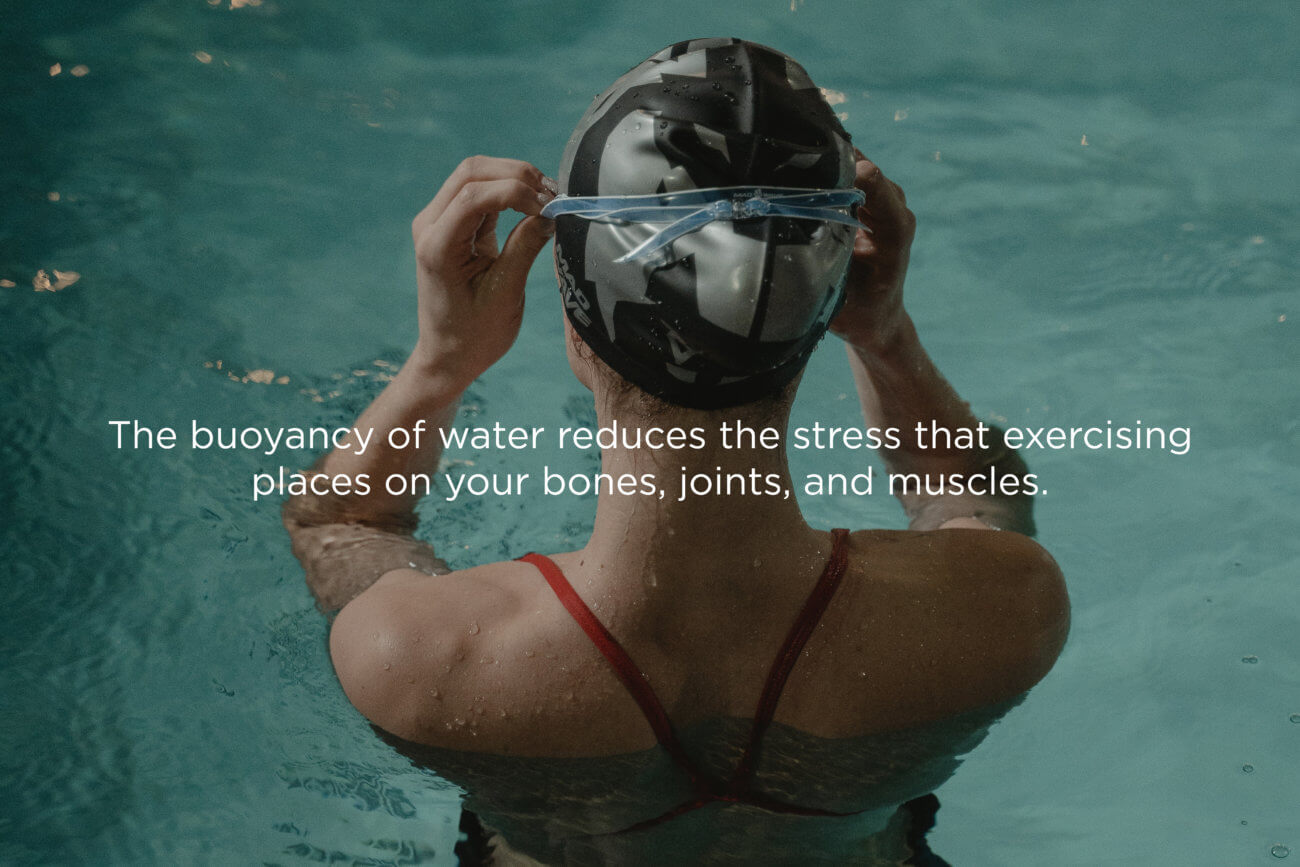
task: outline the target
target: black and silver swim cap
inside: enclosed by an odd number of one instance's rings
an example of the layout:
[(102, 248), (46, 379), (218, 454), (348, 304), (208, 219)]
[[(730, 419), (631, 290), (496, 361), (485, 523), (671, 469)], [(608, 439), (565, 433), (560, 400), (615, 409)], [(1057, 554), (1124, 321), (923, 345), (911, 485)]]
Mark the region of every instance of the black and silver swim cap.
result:
[[(817, 86), (794, 60), (773, 49), (736, 39), (703, 39), (678, 43), (660, 51), (624, 75), (592, 103), (568, 142), (559, 173), (561, 196), (548, 214), (556, 214), (555, 256), (567, 314), (575, 330), (601, 359), (638, 387), (671, 403), (698, 408), (720, 408), (749, 402), (779, 389), (800, 371), (842, 302), (842, 289), (855, 234), (854, 154), (849, 138)], [(667, 216), (655, 222), (645, 209), (662, 208)]]

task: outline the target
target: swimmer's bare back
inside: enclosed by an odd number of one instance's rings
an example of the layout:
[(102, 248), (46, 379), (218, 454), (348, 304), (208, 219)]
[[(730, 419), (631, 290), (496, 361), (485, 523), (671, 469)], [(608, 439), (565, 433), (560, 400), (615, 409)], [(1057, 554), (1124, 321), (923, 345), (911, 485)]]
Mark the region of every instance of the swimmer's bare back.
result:
[[(331, 636), (331, 654), (348, 697), (373, 723), (407, 740), (455, 749), (530, 756), (606, 756), (653, 748), (656, 736), (608, 663), (568, 615), (533, 565), (505, 561), (434, 577), (410, 570), (391, 571), (339, 614)], [(795, 666), (776, 710), (775, 721), (821, 738), (849, 738), (909, 727), (1016, 697), (1049, 670), (1064, 636), (1061, 586), (1054, 566), (1043, 550), (1022, 535), (972, 530), (927, 532), (860, 531), (850, 536), (849, 564), (839, 589)], [(633, 554), (610, 563), (578, 552), (553, 556), (574, 588), (638, 664), (679, 730), (713, 717), (750, 718), (779, 647), (831, 550), (830, 534), (811, 533), (756, 555), (752, 542), (741, 556), (704, 558), (659, 582)], [(671, 592), (679, 583), (700, 589), (688, 595)]]
[[(330, 638), (331, 657), (350, 701), (379, 727), (412, 742), (459, 750), (522, 756), (608, 756), (651, 748), (656, 737), (611, 668), (532, 565), (511, 560), (448, 573), (429, 545), (413, 538), (415, 498), (373, 489), (369, 496), (295, 497), (285, 505), (285, 521), (320, 606), (338, 613)], [(901, 497), (911, 530), (852, 532), (843, 582), (795, 665), (774, 716), (775, 722), (821, 738), (850, 738), (922, 724), (1016, 697), (1040, 679), (1056, 660), (1068, 631), (1068, 604), (1060, 571), (1031, 538), (1030, 498), (1023, 493), (927, 496), (923, 491)], [(753, 497), (661, 499), (602, 495), (591, 540), (583, 550), (551, 555), (572, 586), (637, 663), (678, 730), (712, 717), (751, 718), (774, 655), (831, 554), (831, 534), (806, 525), (793, 498)], [(385, 431), (451, 425), (462, 390), (506, 352), (519, 330), (527, 270), (554, 230), (539, 214), (555, 185), (527, 162), (478, 157), (464, 161), (413, 224), (418, 266), (420, 339), (408, 362), (354, 426), (377, 432), (364, 455), (346, 445), (323, 458), (316, 471), (332, 475), (431, 472), (437, 467), (439, 436), (426, 436), (423, 450), (385, 449)], [(911, 433), (917, 421), (973, 430), (979, 423), (929, 360), (901, 303), (914, 222), (900, 189), (859, 153), (855, 185), (867, 195), (849, 272), (846, 306), (831, 327), (846, 343), (867, 425), (903, 431), (900, 446), (881, 455), (895, 471), (1025, 478), (1025, 466), (995, 431), (979, 448), (925, 449)], [(638, 461), (712, 472), (718, 461), (775, 473), (792, 489), (783, 450), (707, 450), (650, 454), (606, 453), (605, 471)], [(632, 405), (568, 330), (569, 359), (581, 381), (594, 391), (602, 422), (636, 423)], [(784, 425), (792, 386), (748, 420)], [(497, 214), (508, 208), (526, 215), (500, 248), (495, 236)], [(654, 422), (666, 427), (696, 418), (683, 412)]]

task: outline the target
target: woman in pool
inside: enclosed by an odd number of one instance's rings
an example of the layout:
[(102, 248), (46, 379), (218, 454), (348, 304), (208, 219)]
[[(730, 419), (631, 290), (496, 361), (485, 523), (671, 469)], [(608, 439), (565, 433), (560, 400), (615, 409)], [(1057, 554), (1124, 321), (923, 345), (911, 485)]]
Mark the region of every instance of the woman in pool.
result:
[[(480, 157), (464, 161), (412, 224), (418, 263), (419, 340), (408, 362), (355, 425), (375, 432), (363, 454), (346, 445), (323, 458), (317, 470), (330, 476), (433, 472), (439, 459), (437, 428), (450, 426), (462, 391), (508, 350), (520, 329), (526, 274), (554, 233), (570, 367), (594, 397), (601, 428), (684, 430), (676, 443), (602, 450), (602, 473), (638, 480), (630, 493), (601, 492), (590, 542), (580, 550), (449, 571), (428, 544), (414, 539), (416, 498), (372, 489), (367, 496), (296, 497), (285, 505), (286, 524), (321, 607), (337, 611), (329, 646), (340, 681), (353, 704), (404, 751), (461, 785), (492, 835), (489, 857), (500, 863), (808, 863), (938, 863), (923, 842), (937, 803), (928, 797), (996, 720), (1050, 669), (1066, 638), (1069, 607), (1058, 568), (1029, 534), (1032, 479), (994, 429), (968, 449), (918, 441), (917, 426), (978, 430), (979, 423), (926, 356), (901, 300), (914, 222), (900, 189), (857, 151), (801, 66), (769, 48), (726, 39), (682, 42), (652, 56), (599, 96), (569, 141), (558, 186), (526, 162)], [(846, 342), (868, 429), (877, 429), (890, 471), (962, 479), (963, 493), (906, 492), (909, 531), (813, 529), (793, 498), (784, 445), (722, 440), (721, 425), (784, 429), (803, 366), (828, 326)], [(743, 493), (680, 496), (674, 480), (697, 473), (750, 479)], [(421, 449), (384, 449), (389, 429), (428, 427)], [(505, 208), (526, 214), (499, 250), (494, 228)], [(668, 490), (662, 497), (640, 489), (647, 474)]]

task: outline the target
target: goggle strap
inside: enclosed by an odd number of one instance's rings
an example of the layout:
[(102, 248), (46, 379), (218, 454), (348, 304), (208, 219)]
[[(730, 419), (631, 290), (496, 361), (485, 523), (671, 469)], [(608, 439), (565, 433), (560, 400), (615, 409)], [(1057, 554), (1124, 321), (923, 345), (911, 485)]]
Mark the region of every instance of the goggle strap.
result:
[(673, 221), (615, 262), (624, 263), (648, 257), (677, 239), (714, 221), (755, 219), (773, 216), (837, 223), (870, 231), (846, 211), (864, 202), (864, 194), (858, 189), (830, 190), (809, 190), (778, 188), (710, 188), (658, 195), (638, 196), (557, 197), (543, 208), (542, 216), (552, 219), (563, 214), (590, 220), (653, 223)]

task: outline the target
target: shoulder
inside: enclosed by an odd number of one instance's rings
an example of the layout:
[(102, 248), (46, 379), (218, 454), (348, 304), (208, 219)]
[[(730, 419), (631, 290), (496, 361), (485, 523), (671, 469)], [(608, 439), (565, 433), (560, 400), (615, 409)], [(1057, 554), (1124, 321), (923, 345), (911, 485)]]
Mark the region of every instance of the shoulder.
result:
[(952, 527), (927, 531), (859, 531), (851, 535), (853, 547), (875, 559), (882, 558), (910, 576), (935, 586), (982, 593), (994, 598), (1009, 594), (1019, 599), (1027, 593), (1030, 598), (1040, 597), (1049, 609), (1068, 608), (1063, 575), (1052, 556), (1033, 539), (1013, 531)]
[(918, 533), (919, 542), (934, 552), (941, 562), (940, 573), (946, 589), (964, 603), (975, 605), (980, 612), (999, 620), (1006, 618), (1044, 628), (1068, 625), (1069, 604), (1063, 574), (1053, 557), (1033, 539), (1015, 532), (953, 528)]
[(888, 600), (893, 614), (903, 614), (917, 648), (923, 645), (928, 665), (952, 704), (972, 707), (1013, 697), (1029, 689), (1051, 670), (1065, 643), (1070, 623), (1069, 601), (1062, 572), (1050, 554), (1034, 540), (1015, 532), (952, 528), (929, 531), (871, 531), (853, 534), (854, 547), (861, 552), (856, 566), (864, 580), (883, 587), (877, 600)]
[(413, 741), (427, 741), (430, 727), (441, 724), (441, 710), (448, 707), (448, 722), (464, 718), (465, 703), (457, 693), (470, 681), (465, 672), (481, 665), (480, 659), (495, 659), (529, 600), (530, 590), (540, 583), (528, 572), (531, 566), (508, 560), (434, 577), (405, 568), (388, 573), (340, 610), (332, 626), (329, 641), (331, 659), (348, 700), (365, 716), (382, 729)]
[(935, 538), (930, 543), (946, 552), (945, 590), (1013, 647), (1019, 647), (1025, 656), (1043, 664), (1039, 677), (1052, 665), (1063, 646), (1069, 626), (1069, 602), (1063, 574), (1053, 557), (1032, 538), (1010, 531), (981, 531), (969, 529), (946, 529), (924, 534)]

